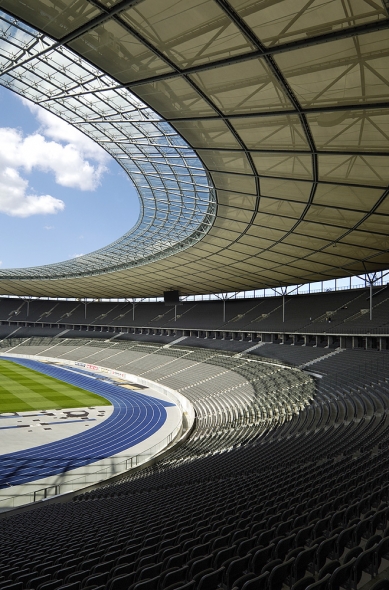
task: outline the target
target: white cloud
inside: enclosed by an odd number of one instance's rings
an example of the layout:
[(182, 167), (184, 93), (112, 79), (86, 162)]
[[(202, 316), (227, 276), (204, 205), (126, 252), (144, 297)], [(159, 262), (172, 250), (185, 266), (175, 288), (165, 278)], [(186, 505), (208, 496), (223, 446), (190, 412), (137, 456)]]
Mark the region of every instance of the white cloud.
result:
[[(64, 204), (62, 200), (53, 197), (49, 195), (43, 195), (39, 196), (27, 194), (28, 185), (28, 181), (22, 178), (16, 169), (2, 165), (0, 155), (0, 211), (11, 216), (26, 217), (36, 214), (51, 214), (56, 213), (64, 209)], [(0, 134), (0, 146), (1, 144), (1, 132)]]
[[(29, 189), (29, 182), (20, 174), (37, 170), (53, 174), (58, 185), (88, 191), (95, 190), (100, 183), (101, 178), (106, 169), (107, 155), (102, 148), (79, 131), (45, 110), (24, 100), (41, 125), (38, 131), (25, 137), (19, 130), (8, 128), (0, 128), (0, 212), (13, 216), (26, 217), (37, 214), (53, 214), (65, 209), (63, 201), (50, 195), (35, 195), (33, 190)], [(45, 229), (52, 228), (46, 225)]]
[(54, 229), (54, 226), (44, 226), (44, 229), (49, 231), (50, 230)]
[(74, 254), (69, 257), (72, 258), (77, 258), (85, 255), (82, 253), (80, 254)]
[(103, 148), (76, 128), (43, 108), (38, 106), (23, 98), (22, 101), (36, 117), (41, 124), (41, 132), (46, 136), (54, 140), (61, 142), (65, 142), (74, 146), (86, 157), (89, 157), (102, 164), (106, 163), (109, 157)]

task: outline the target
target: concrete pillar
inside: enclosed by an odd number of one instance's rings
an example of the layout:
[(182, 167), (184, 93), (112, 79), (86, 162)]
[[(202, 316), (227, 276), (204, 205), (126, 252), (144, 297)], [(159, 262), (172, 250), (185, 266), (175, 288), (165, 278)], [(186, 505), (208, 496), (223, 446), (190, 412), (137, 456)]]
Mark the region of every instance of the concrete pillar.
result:
[(329, 335), (327, 337), (327, 344), (325, 348), (329, 348), (332, 345), (333, 341), (333, 336)]
[(292, 341), (292, 345), (296, 345), (297, 339), (297, 335), (291, 335)]
[(304, 335), (303, 338), (303, 346), (307, 346), (308, 345), (309, 337), (306, 335)]
[(344, 336), (340, 336), (340, 348), (346, 348), (346, 337)]
[(227, 335), (227, 333), (223, 331), (222, 334), (222, 340), (225, 340)]
[(358, 338), (356, 336), (352, 336), (352, 349), (357, 348), (358, 346)]

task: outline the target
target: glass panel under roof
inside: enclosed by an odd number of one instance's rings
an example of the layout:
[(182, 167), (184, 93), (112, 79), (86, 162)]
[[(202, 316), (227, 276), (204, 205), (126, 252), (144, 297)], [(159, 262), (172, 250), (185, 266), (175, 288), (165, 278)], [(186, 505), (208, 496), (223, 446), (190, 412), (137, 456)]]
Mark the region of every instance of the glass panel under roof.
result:
[(299, 224), (292, 234), (287, 235), (283, 240), (283, 244), (292, 245), (295, 247), (301, 247), (307, 250), (314, 250), (319, 249), (325, 247), (329, 243), (328, 239), (324, 240), (315, 236), (304, 234), (301, 230), (301, 224)]
[[(42, 50), (42, 46), (48, 48), (54, 44), (54, 40), (43, 38), (38, 40), (30, 31), (27, 26), (22, 26), (21, 23), (13, 22), (2, 18), (2, 15), (0, 11), (0, 66), (2, 70), (13, 66), (18, 60), (38, 54)], [(13, 41), (10, 44), (2, 40), (10, 37)]]
[(251, 221), (253, 214), (251, 210), (236, 208), (231, 207), (222, 205), (219, 204), (218, 209), (218, 216), (228, 218), (233, 218), (234, 220), (241, 221), (245, 223), (249, 223)]
[(389, 216), (373, 214), (358, 227), (362, 230), (369, 231), (375, 233), (380, 233), (386, 235), (389, 222)]
[(320, 221), (320, 223), (325, 223), (336, 226), (340, 226), (346, 228), (351, 228), (365, 216), (364, 212), (352, 211), (348, 210), (346, 211), (340, 208), (334, 208), (315, 205), (311, 205), (308, 211), (305, 215), (305, 221)]
[(252, 152), (251, 155), (255, 164), (258, 174), (266, 176), (273, 176), (293, 178), (304, 178), (311, 179), (313, 174), (312, 171), (312, 160), (310, 155), (287, 153), (285, 154), (269, 153), (258, 153)]
[(384, 101), (388, 99), (389, 91), (389, 30), (384, 30), (356, 37), (346, 38), (329, 43), (319, 44), (311, 47), (282, 53), (275, 56), (276, 61), (299, 101), (303, 107), (342, 105), (357, 103)]
[(295, 180), (272, 178), (262, 178), (260, 180), (260, 185), (261, 195), (270, 196), (276, 198), (288, 199), (306, 202), (308, 201), (312, 188), (312, 183)]
[(1, 0), (1, 8), (8, 11), (13, 14), (28, 22), (55, 38), (61, 38), (89, 21), (101, 13), (99, 9), (91, 3), (77, 0), (49, 0), (33, 0), (33, 2), (27, 2), (24, 0)]
[[(299, 223), (298, 229), (299, 233), (304, 235), (308, 237), (318, 238), (322, 238), (326, 240), (336, 240), (340, 238), (345, 232), (346, 228), (333, 225), (327, 225), (321, 222), (320, 217), (315, 216), (315, 222), (311, 221), (303, 221)], [(308, 240), (308, 244), (311, 242)]]
[(299, 119), (298, 115), (287, 115), (281, 116), (257, 118), (253, 117), (240, 119), (236, 118), (232, 119), (231, 123), (248, 148), (265, 149), (287, 149), (291, 150), (298, 149), (309, 149), (306, 138)]
[(200, 117), (208, 115), (214, 115), (215, 111), (187, 81), (181, 78), (172, 78), (168, 80), (138, 85), (134, 88), (134, 92), (144, 101), (166, 119), (185, 117)]
[(124, 83), (145, 78), (172, 71), (171, 67), (158, 57), (141, 43), (119, 23), (111, 20), (86, 33), (69, 43), (70, 47), (91, 61), (110, 75)]
[(247, 174), (252, 173), (252, 168), (244, 152), (234, 151), (218, 151), (214, 150), (210, 151), (204, 151), (200, 149), (198, 153), (209, 170), (226, 171)]
[(269, 47), (298, 39), (303, 39), (378, 20), (383, 18), (387, 18), (388, 14), (381, 0), (352, 0), (348, 2), (340, 0), (230, 0), (230, 3), (260, 39), (263, 44)]
[(176, 121), (174, 124), (175, 129), (195, 148), (204, 148), (208, 147), (223, 148), (239, 148), (240, 146), (237, 140), (224, 121), (220, 120), (200, 120), (198, 121), (186, 121), (180, 122)]
[[(342, 253), (353, 257), (358, 260), (368, 257), (377, 252), (377, 251), (372, 248), (360, 247), (356, 244), (347, 245), (349, 235), (355, 235), (354, 234), (350, 234), (339, 242), (342, 248)], [(329, 249), (334, 246), (328, 246)]]
[(251, 210), (255, 207), (256, 203), (256, 197), (243, 194), (231, 193), (227, 191), (219, 190), (218, 193), (218, 203), (222, 205), (226, 205), (238, 208)]
[(377, 207), (376, 212), (379, 213), (385, 214), (389, 214), (389, 195), (387, 192), (386, 195), (381, 204)]
[(217, 107), (225, 114), (236, 114), (288, 109), (293, 108), (283, 89), (263, 59), (253, 59), (242, 63), (233, 64), (209, 70), (190, 76), (193, 81), (198, 84), (202, 91), (211, 97)]
[(326, 184), (319, 183), (314, 196), (314, 204), (326, 205), (335, 207), (340, 206), (346, 208), (357, 210), (368, 211), (372, 208), (382, 195), (382, 190), (373, 188), (363, 187), (357, 187), (344, 185)]
[(332, 182), (350, 183), (364, 185), (376, 185), (386, 187), (389, 182), (389, 157), (369, 156), (321, 154), (318, 159), (319, 165), (319, 179)]
[(230, 191), (234, 191), (239, 193), (243, 192), (247, 194), (256, 194), (256, 186), (255, 179), (249, 176), (235, 175), (229, 175), (228, 173), (216, 172), (211, 172), (211, 176), (215, 187)]
[(328, 111), (316, 114), (307, 114), (307, 118), (317, 148), (323, 150), (338, 150), (345, 151), (350, 150), (354, 151), (385, 152), (389, 151), (389, 109), (366, 109), (368, 110), (336, 111)]
[(291, 230), (295, 224), (297, 220), (296, 218), (286, 217), (281, 217), (278, 213), (274, 215), (263, 213), (258, 213), (255, 219), (255, 224), (268, 228), (281, 229), (287, 232)]
[(249, 237), (253, 236), (257, 239), (259, 239), (258, 247), (263, 247), (267, 248), (272, 244), (266, 241), (269, 240), (272, 242), (275, 242), (282, 239), (285, 234), (283, 231), (267, 226), (251, 225), (245, 234)]
[[(106, 7), (107, 8), (111, 8), (113, 7), (122, 1), (123, 0), (99, 0), (100, 4)], [(141, 1), (143, 0), (139, 0), (137, 1)]]
[(243, 53), (247, 53), (255, 48), (213, 0), (164, 0), (164, 2), (155, 2), (155, 0), (145, 0), (133, 8), (120, 14), (120, 18), (129, 23), (172, 61), (182, 68), (186, 68), (210, 61), (226, 58)]
[(297, 219), (300, 217), (305, 208), (305, 203), (298, 203), (291, 201), (286, 201), (261, 197), (259, 211), (261, 213), (273, 214), (281, 216), (290, 217)]
[(378, 235), (374, 233), (368, 231), (364, 231), (354, 230), (343, 238), (341, 242), (358, 246), (367, 247), (381, 251), (383, 247), (389, 250), (389, 240), (386, 235)]

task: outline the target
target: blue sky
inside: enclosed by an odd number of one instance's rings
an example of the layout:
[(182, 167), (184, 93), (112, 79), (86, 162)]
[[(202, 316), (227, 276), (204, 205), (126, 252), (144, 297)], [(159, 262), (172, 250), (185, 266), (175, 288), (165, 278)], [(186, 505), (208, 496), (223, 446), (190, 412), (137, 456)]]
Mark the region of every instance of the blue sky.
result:
[(90, 252), (115, 240), (131, 228), (138, 220), (139, 206), (137, 192), (120, 166), (106, 153), (83, 135), (40, 108), (27, 103), (11, 92), (0, 86), (0, 269), (40, 265), (59, 261)]

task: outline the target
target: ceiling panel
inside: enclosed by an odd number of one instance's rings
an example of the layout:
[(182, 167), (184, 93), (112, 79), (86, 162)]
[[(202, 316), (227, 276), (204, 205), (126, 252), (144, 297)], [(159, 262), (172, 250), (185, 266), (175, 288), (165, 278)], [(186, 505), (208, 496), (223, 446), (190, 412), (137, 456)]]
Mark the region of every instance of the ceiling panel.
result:
[(24, 0), (2, 0), (0, 5), (3, 10), (8, 11), (55, 38), (61, 38), (75, 29), (87, 23), (95, 17), (101, 14), (101, 10), (89, 2), (81, 2), (78, 0), (63, 0), (59, 2), (56, 0), (35, 0), (31, 3)]
[(237, 139), (224, 121), (218, 120), (193, 121), (174, 122), (175, 129), (195, 148), (210, 148), (239, 149), (240, 145)]
[(121, 13), (121, 19), (132, 26), (149, 42), (158, 47), (159, 51), (180, 67), (189, 67), (237, 55), (251, 51), (254, 47), (239, 29), (213, 0), (165, 0), (161, 3), (150, 0), (144, 0), (135, 7)]
[(336, 150), (358, 152), (389, 153), (389, 109), (367, 109), (365, 110), (348, 110), (327, 111), (317, 114), (306, 114), (316, 146), (319, 150), (330, 151)]
[(123, 83), (146, 78), (159, 74), (167, 73), (173, 69), (141, 43), (119, 23), (110, 20), (86, 33), (69, 43), (69, 47)]
[(215, 114), (214, 110), (209, 104), (185, 79), (179, 78), (174, 78), (163, 81), (142, 84), (136, 87), (136, 93), (143, 101), (149, 105), (165, 119), (185, 117), (201, 117)]
[(336, 106), (386, 101), (388, 95), (389, 75), (389, 32), (385, 30), (355, 37), (351, 37), (312, 46), (307, 51), (303, 49), (282, 53), (275, 56), (276, 61), (300, 103), (302, 107)]
[(192, 75), (191, 79), (198, 85), (203, 92), (209, 96), (218, 109), (227, 115), (287, 109), (292, 107), (282, 87), (263, 59), (252, 59), (246, 62), (212, 69)]
[(337, 0), (309, 0), (275, 0), (271, 1), (245, 0), (230, 0), (230, 4), (234, 7), (245, 22), (258, 36), (264, 45), (270, 47), (308, 37), (314, 37), (318, 35), (370, 22), (387, 17), (387, 13), (382, 3), (378, 1), (364, 0), (354, 0), (348, 3)]
[(289, 153), (290, 154), (264, 153), (258, 153), (252, 152), (251, 155), (255, 164), (258, 174), (261, 175), (294, 178), (301, 178), (312, 179), (313, 177), (312, 164), (312, 159), (310, 155)]
[(267, 150), (270, 149), (275, 150), (279, 149), (288, 150), (309, 150), (306, 136), (300, 122), (300, 118), (296, 115), (286, 115), (263, 118), (235, 118), (230, 121), (242, 140), (249, 149)]

